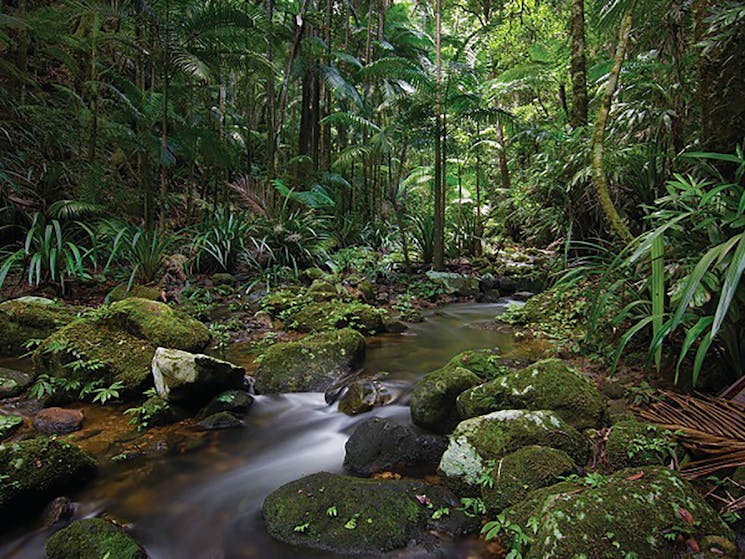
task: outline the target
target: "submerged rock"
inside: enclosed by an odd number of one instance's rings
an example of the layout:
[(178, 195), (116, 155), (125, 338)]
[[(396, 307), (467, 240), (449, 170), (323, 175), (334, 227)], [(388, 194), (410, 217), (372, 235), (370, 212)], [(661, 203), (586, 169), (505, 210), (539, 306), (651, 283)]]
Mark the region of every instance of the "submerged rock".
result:
[(432, 532), (459, 534), (474, 528), (474, 522), (460, 511), (458, 499), (444, 488), (417, 481), (394, 480), (384, 481), (362, 479), (322, 472), (285, 484), (266, 498), (262, 511), (267, 531), (274, 538), (289, 544), (344, 554), (377, 554), (405, 547), (409, 544), (432, 539)]
[(97, 309), (87, 316), (77, 319), (52, 335), (36, 350), (33, 357), (35, 372), (77, 380), (82, 383), (97, 382), (100, 386), (120, 382), (124, 395), (137, 395), (152, 384), (151, 363), (157, 346), (200, 352), (209, 344), (210, 336), (208, 329), (200, 322), (161, 303), (138, 298), (128, 298), (109, 306)]
[(0, 303), (0, 355), (21, 355), (27, 351), (25, 345), (27, 341), (34, 339), (39, 340), (44, 339), (72, 320), (72, 312), (63, 306), (52, 300), (40, 297), (27, 296)]
[(635, 468), (622, 470), (593, 486), (565, 482), (530, 493), (524, 501), (504, 512), (505, 522), (517, 524), (529, 537), (529, 544), (523, 548), (524, 559), (561, 559), (573, 557), (588, 557), (601, 559), (623, 557), (656, 558), (680, 556), (701, 557), (738, 557), (732, 531), (693, 488), (675, 472), (666, 468), (649, 466), (642, 469)]
[(488, 472), (498, 460), (525, 446), (534, 445), (545, 446), (558, 449), (567, 453), (574, 462), (584, 465), (589, 455), (589, 442), (583, 435), (552, 412), (548, 411), (505, 410), (465, 420), (460, 423), (450, 437), (449, 445), (440, 462), (439, 470), (449, 486), (458, 490), (473, 491), (478, 485), (483, 474)]
[(387, 471), (406, 474), (413, 472), (434, 472), (447, 446), (447, 439), (441, 436), (419, 433), (411, 427), (400, 425), (389, 419), (371, 418), (357, 427), (346, 443), (345, 468), (352, 473), (365, 476)]
[(50, 500), (65, 493), (79, 488), (94, 477), (97, 469), (95, 461), (82, 450), (76, 446), (57, 440), (41, 437), (34, 439), (0, 445), (0, 518), (16, 517), (20, 514), (33, 512), (41, 508)]
[(60, 434), (67, 434), (81, 429), (84, 417), (82, 411), (56, 407), (41, 409), (35, 416), (33, 420), (33, 425), (37, 432), (47, 435)]
[(23, 424), (23, 419), (21, 416), (0, 414), (0, 441), (7, 439), (15, 433)]
[(228, 362), (202, 354), (195, 354), (179, 350), (158, 347), (152, 362), (152, 372), (157, 394), (172, 404), (193, 408), (200, 408), (212, 398), (228, 389), (241, 388), (246, 371)]
[(426, 429), (439, 433), (449, 433), (459, 421), (459, 417), (456, 407), (456, 400), (459, 395), (466, 390), (481, 383), (481, 378), (469, 370), (462, 367), (450, 364), (420, 378), (414, 385), (410, 406), (412, 419), (415, 424)]
[(98, 518), (93, 518), (74, 521), (64, 529), (60, 530), (50, 537), (45, 548), (47, 559), (147, 559), (148, 555), (142, 547), (129, 535), (121, 528), (108, 521)]
[(457, 404), (459, 415), (463, 418), (473, 417), (505, 409), (551, 410), (568, 423), (580, 430), (598, 427), (604, 419), (605, 413), (604, 401), (589, 379), (559, 359), (547, 359), (465, 391), (458, 397)]
[(267, 394), (287, 392), (295, 392), (324, 391), (348, 373), (364, 356), (365, 344), (363, 335), (350, 328), (307, 336), (296, 342), (279, 343), (270, 347), (257, 359), (258, 365), (255, 374), (255, 388), (258, 394)]
[(30, 373), (0, 367), (0, 399), (8, 398), (16, 396), (20, 394), (30, 386), (34, 379), (34, 375)]
[(523, 500), (530, 491), (558, 483), (562, 477), (577, 473), (577, 466), (565, 451), (543, 446), (530, 445), (522, 448), (500, 459), (489, 473), (490, 483), (482, 484), (481, 489), (482, 498), (488, 510), (498, 512)]
[(619, 469), (627, 467), (647, 465), (666, 465), (673, 461), (676, 444), (674, 435), (668, 430), (646, 423), (634, 420), (626, 420), (616, 423), (611, 429), (606, 443), (605, 454), (608, 465), (613, 469)]

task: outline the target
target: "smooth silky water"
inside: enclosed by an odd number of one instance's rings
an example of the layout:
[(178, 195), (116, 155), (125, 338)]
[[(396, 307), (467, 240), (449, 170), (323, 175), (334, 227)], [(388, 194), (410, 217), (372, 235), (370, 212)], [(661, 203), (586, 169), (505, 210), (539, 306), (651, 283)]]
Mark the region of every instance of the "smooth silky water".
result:
[[(258, 397), (245, 419), (245, 428), (211, 433), (208, 446), (184, 455), (166, 456), (140, 464), (107, 466), (96, 483), (73, 498), (82, 505), (77, 516), (90, 516), (102, 511), (133, 523), (135, 537), (146, 547), (151, 559), (263, 559), (328, 558), (330, 554), (289, 547), (273, 540), (265, 534), (260, 512), (263, 499), (282, 484), (318, 471), (342, 472), (345, 442), (357, 424), (373, 416), (390, 418), (401, 423), (410, 423), (409, 408), (406, 404), (412, 383), (418, 377), (445, 364), (456, 353), (469, 349), (496, 347), (507, 353), (513, 344), (511, 331), (493, 320), (511, 302), (506, 299), (498, 304), (455, 304), (427, 313), (425, 322), (411, 326), (405, 334), (381, 336), (369, 339), (364, 371), (373, 375), (385, 371), (384, 380), (399, 397), (396, 403), (353, 417), (339, 413), (334, 405), (327, 405), (322, 393), (309, 393)], [(6, 536), (0, 542), (0, 557), (10, 559), (40, 559), (44, 557), (43, 547), (50, 531), (38, 530)], [(448, 557), (460, 557), (457, 545), (446, 552)]]

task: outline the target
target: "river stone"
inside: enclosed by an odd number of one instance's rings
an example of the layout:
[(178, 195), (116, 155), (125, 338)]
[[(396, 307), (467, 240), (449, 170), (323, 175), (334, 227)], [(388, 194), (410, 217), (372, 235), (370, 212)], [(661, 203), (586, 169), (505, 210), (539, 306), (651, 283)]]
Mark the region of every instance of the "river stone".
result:
[(336, 300), (323, 302), (311, 303), (290, 315), (286, 322), (289, 327), (302, 332), (311, 332), (347, 328), (351, 328), (367, 335), (377, 334), (385, 331), (385, 320), (388, 314), (384, 309), (380, 309), (367, 304), (355, 301), (347, 302)]
[[(667, 468), (648, 466), (622, 470), (607, 478), (605, 482), (594, 486), (565, 482), (530, 493), (524, 501), (504, 511), (505, 523), (515, 523), (531, 538), (528, 548), (523, 547), (523, 558), (528, 559), (560, 559), (582, 557), (604, 559), (628, 557), (649, 558), (677, 557), (675, 546), (688, 543), (700, 548), (700, 554), (691, 550), (683, 556), (733, 559), (738, 556), (732, 531), (693, 488), (675, 472)], [(508, 541), (511, 534), (503, 534)]]
[(496, 461), (524, 446), (533, 445), (545, 446), (565, 451), (575, 463), (584, 465), (589, 455), (590, 450), (588, 440), (573, 427), (565, 422), (554, 413), (549, 411), (503, 410), (486, 415), (465, 420), (460, 423), (450, 437), (449, 445), (442, 458), (439, 467), (439, 472), (445, 479), (447, 485), (457, 491), (474, 491), (482, 477)]
[(214, 397), (198, 414), (202, 417), (206, 417), (221, 412), (229, 412), (241, 415), (246, 414), (254, 402), (254, 398), (249, 394), (242, 390), (236, 390), (232, 389), (221, 393)]
[(179, 350), (158, 347), (152, 362), (152, 371), (155, 387), (158, 395), (173, 404), (191, 408), (197, 408), (206, 404), (209, 400), (227, 389), (242, 387), (245, 370), (228, 362), (202, 354), (195, 354)]
[(670, 431), (650, 424), (634, 420), (625, 420), (617, 423), (611, 427), (606, 443), (605, 455), (608, 466), (612, 469), (618, 469), (635, 466), (650, 465), (667, 465), (673, 460), (673, 456), (676, 446), (675, 437)]
[(365, 344), (364, 337), (356, 331), (349, 328), (307, 336), (295, 342), (277, 343), (267, 349), (257, 360), (258, 364), (255, 374), (255, 391), (260, 394), (267, 394), (287, 392), (323, 392), (350, 372), (352, 368), (364, 358)]
[(31, 385), (34, 379), (33, 374), (25, 372), (0, 367), (0, 399), (8, 398), (16, 396), (20, 394)]
[[(74, 321), (47, 338), (33, 355), (35, 373), (74, 379), (84, 383), (95, 382), (104, 385), (120, 382), (122, 396), (138, 396), (153, 383), (151, 364), (157, 347), (168, 347), (196, 353), (206, 348), (210, 340), (209, 330), (200, 322), (162, 303), (139, 298), (128, 298), (97, 310)], [(91, 366), (76, 367), (73, 371), (68, 364), (81, 361), (86, 362)]]
[(559, 359), (547, 359), (465, 391), (458, 397), (457, 407), (460, 418), (468, 418), (506, 409), (552, 410), (565, 421), (579, 430), (599, 427), (605, 418), (605, 405), (602, 397), (588, 378)]
[(4, 443), (0, 446), (0, 519), (17, 518), (19, 514), (35, 512), (53, 498), (78, 489), (95, 476), (97, 467), (95, 461), (80, 448), (62, 441), (41, 437), (18, 442)]
[(198, 423), (198, 427), (203, 430), (209, 431), (243, 427), (245, 425), (244, 421), (227, 411), (222, 411), (211, 415), (202, 420)]
[(346, 386), (343, 394), (339, 400), (338, 410), (343, 413), (351, 416), (370, 411), (374, 408), (386, 405), (392, 402), (394, 398), (394, 394), (383, 384), (373, 379), (360, 379)]
[(63, 306), (52, 300), (40, 297), (27, 296), (0, 303), (0, 355), (20, 355), (26, 352), (25, 342), (34, 339), (40, 340), (46, 338), (58, 329), (72, 320), (72, 312)]
[(142, 547), (129, 535), (121, 528), (103, 519), (96, 518), (75, 521), (65, 528), (52, 535), (47, 542), (45, 550), (47, 559), (147, 559), (148, 555)]
[(65, 434), (80, 430), (84, 419), (82, 411), (62, 408), (58, 407), (51, 407), (40, 410), (35, 416), (33, 420), (33, 425), (37, 432), (47, 435), (60, 434)]
[(427, 271), (426, 275), (429, 280), (444, 287), (447, 293), (452, 295), (467, 296), (476, 296), (479, 292), (479, 279), (475, 277), (455, 273), (432, 271)]
[(437, 433), (449, 433), (458, 422), (459, 418), (456, 407), (456, 399), (464, 391), (481, 383), (481, 379), (475, 374), (467, 369), (450, 364), (418, 379), (414, 386), (410, 406), (412, 420), (416, 425)]
[(489, 474), (490, 482), (481, 486), (481, 497), (488, 510), (497, 513), (509, 506), (514, 505), (523, 500), (530, 491), (558, 483), (564, 477), (577, 473), (577, 467), (572, 459), (564, 451), (544, 446), (531, 445), (522, 448), (500, 459)]
[(23, 419), (21, 416), (0, 414), (0, 441), (7, 439), (15, 433), (23, 424)]
[[(292, 545), (343, 554), (379, 554), (405, 547), (410, 543), (430, 540), (432, 531), (457, 535), (473, 529), (475, 523), (459, 510), (459, 500), (445, 488), (417, 481), (401, 480), (370, 480), (321, 472), (305, 477), (282, 486), (266, 498), (262, 511), (267, 531), (273, 538)], [(435, 511), (446, 509), (450, 514), (433, 515)]]
[(447, 446), (447, 439), (441, 436), (417, 433), (412, 427), (400, 425), (389, 419), (371, 418), (358, 425), (346, 443), (345, 468), (353, 474), (364, 476), (386, 471), (401, 473), (421, 472), (434, 472)]

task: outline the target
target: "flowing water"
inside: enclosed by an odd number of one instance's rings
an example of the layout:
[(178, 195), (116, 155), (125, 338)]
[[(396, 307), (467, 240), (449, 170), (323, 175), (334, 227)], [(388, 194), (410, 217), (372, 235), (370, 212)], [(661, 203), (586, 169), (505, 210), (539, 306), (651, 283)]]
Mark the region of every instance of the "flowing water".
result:
[[(156, 459), (137, 469), (126, 465), (108, 467), (96, 483), (74, 498), (82, 504), (77, 516), (91, 515), (102, 511), (133, 523), (135, 536), (145, 545), (152, 559), (269, 559), (322, 558), (330, 555), (284, 546), (265, 535), (260, 514), (261, 505), (267, 494), (286, 482), (320, 471), (341, 472), (346, 440), (359, 422), (374, 416), (390, 418), (401, 423), (410, 423), (409, 409), (406, 402), (412, 383), (417, 377), (443, 365), (456, 353), (468, 349), (499, 347), (505, 353), (512, 348), (512, 333), (492, 320), (510, 301), (492, 305), (466, 304), (451, 305), (429, 314), (426, 321), (412, 326), (405, 334), (368, 338), (368, 350), (364, 365), (365, 373), (376, 374), (386, 370), (385, 381), (399, 397), (396, 403), (353, 417), (345, 416), (326, 403), (323, 394), (309, 393), (275, 396), (258, 396), (247, 417), (245, 428), (210, 434), (208, 446), (192, 453)], [(0, 557), (10, 559), (40, 559), (49, 530), (38, 529), (0, 539)], [(459, 555), (453, 548), (447, 556)]]

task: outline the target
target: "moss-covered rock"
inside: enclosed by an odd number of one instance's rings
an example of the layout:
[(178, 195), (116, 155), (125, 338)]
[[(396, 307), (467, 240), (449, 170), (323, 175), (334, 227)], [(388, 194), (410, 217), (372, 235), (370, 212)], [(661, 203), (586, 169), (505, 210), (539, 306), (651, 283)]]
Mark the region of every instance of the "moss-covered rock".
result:
[(13, 397), (22, 393), (34, 380), (34, 374), (0, 367), (0, 399)]
[(456, 400), (459, 395), (466, 390), (481, 383), (481, 379), (471, 371), (462, 367), (449, 364), (422, 377), (416, 382), (413, 389), (410, 407), (412, 419), (415, 424), (437, 433), (448, 433), (458, 424), (459, 416), (456, 407)]
[(456, 490), (473, 492), (478, 485), (482, 475), (488, 472), (498, 460), (525, 446), (534, 445), (545, 446), (565, 451), (575, 463), (584, 465), (589, 455), (589, 443), (585, 437), (551, 411), (504, 410), (465, 420), (460, 423), (450, 437), (449, 445), (440, 462), (439, 470), (449, 486)]
[(151, 363), (157, 346), (181, 349), (187, 351), (201, 351), (209, 344), (210, 336), (208, 329), (200, 322), (161, 303), (139, 298), (128, 298), (107, 307), (102, 307), (74, 321), (47, 338), (34, 353), (34, 369), (37, 374), (44, 373), (52, 376), (75, 379), (83, 383), (96, 382), (100, 385), (109, 385), (115, 382), (121, 382), (124, 395), (139, 394), (152, 384)]
[[(522, 553), (526, 559), (563, 559), (567, 558), (620, 559), (627, 557), (649, 558), (682, 556), (697, 557), (737, 557), (733, 533), (696, 491), (675, 472), (662, 467), (648, 466), (641, 470), (637, 468), (622, 470), (611, 476), (603, 483), (591, 486), (566, 482), (531, 493), (525, 501), (504, 512), (506, 521), (517, 523), (530, 538), (528, 550)], [(700, 554), (692, 552), (700, 547)]]
[(443, 488), (421, 482), (400, 480), (384, 481), (370, 480), (325, 473), (311, 475), (284, 485), (268, 496), (263, 505), (263, 515), (268, 533), (280, 541), (299, 546), (346, 554), (378, 554), (404, 547), (413, 541), (425, 541), (430, 531), (461, 533), (472, 527), (472, 522), (458, 510), (459, 504), (455, 496)]
[(96, 462), (80, 448), (58, 440), (40, 437), (36, 439), (0, 444), (0, 519), (36, 511), (53, 498), (77, 489), (92, 478), (96, 472)]
[(174, 405), (159, 396), (155, 395), (147, 399), (139, 407), (131, 408), (125, 412), (133, 416), (131, 423), (137, 426), (138, 429), (144, 429), (156, 426), (167, 425), (172, 424), (184, 419), (189, 416), (189, 412)]
[(254, 374), (256, 391), (263, 394), (291, 392), (324, 391), (346, 374), (363, 358), (365, 346), (364, 337), (357, 331), (350, 329), (343, 329), (308, 336), (296, 342), (279, 343), (270, 347), (257, 359), (258, 366)]
[(650, 424), (634, 420), (626, 420), (616, 423), (611, 429), (606, 443), (605, 454), (608, 465), (611, 469), (619, 469), (629, 467), (647, 465), (668, 465), (674, 457), (676, 447), (675, 436), (669, 431)]
[(8, 415), (0, 414), (0, 441), (4, 440), (13, 435), (23, 424), (23, 418), (15, 415)]
[(233, 286), (238, 282), (235, 276), (229, 273), (219, 272), (212, 275), (211, 279), (214, 286)]
[(288, 287), (283, 289), (271, 292), (261, 300), (261, 307), (273, 317), (283, 319), (288, 316), (314, 301), (308, 295), (306, 289), (301, 287)]
[(46, 559), (147, 559), (147, 554), (141, 546), (121, 528), (108, 521), (98, 518), (93, 518), (74, 521), (68, 526), (52, 535), (46, 545)]
[(459, 414), (463, 418), (473, 417), (504, 409), (552, 410), (568, 423), (580, 430), (597, 427), (601, 424), (605, 416), (605, 405), (602, 397), (587, 377), (576, 371), (562, 360), (556, 359), (547, 359), (468, 390), (458, 397), (457, 405)]
[(130, 287), (126, 284), (122, 284), (113, 288), (109, 293), (107, 297), (110, 302), (116, 302), (133, 297), (156, 301), (161, 298), (161, 291), (158, 287), (150, 286), (134, 285)]
[(46, 338), (58, 329), (71, 321), (73, 316), (70, 310), (50, 299), (29, 296), (11, 300), (0, 303), (0, 355), (20, 355), (26, 352), (25, 344), (28, 340)]
[(290, 327), (302, 332), (308, 332), (328, 330), (342, 328), (351, 328), (366, 334), (373, 334), (383, 332), (385, 328), (386, 311), (361, 302), (346, 302), (339, 300), (333, 300), (309, 304), (290, 316), (288, 323)]
[(530, 491), (558, 483), (562, 477), (577, 473), (577, 467), (572, 459), (563, 451), (548, 447), (532, 445), (522, 448), (500, 459), (490, 473), (490, 483), (483, 484), (481, 488), (482, 499), (488, 510), (498, 512), (523, 500)]
[(449, 365), (461, 367), (469, 370), (483, 379), (487, 380), (499, 377), (510, 372), (510, 368), (504, 364), (504, 360), (500, 356), (499, 350), (494, 347), (489, 349), (482, 349), (468, 350), (460, 353), (451, 359)]
[(241, 415), (246, 414), (254, 402), (254, 398), (249, 394), (243, 390), (227, 390), (214, 397), (199, 413), (199, 417), (206, 417), (221, 412), (229, 412)]
[(308, 289), (307, 294), (313, 301), (318, 302), (328, 301), (339, 297), (339, 293), (334, 285), (321, 279), (314, 279)]

